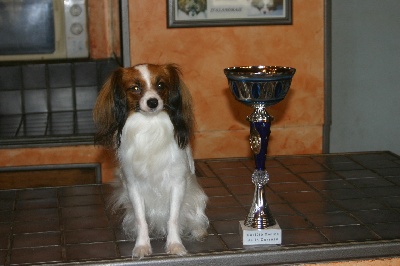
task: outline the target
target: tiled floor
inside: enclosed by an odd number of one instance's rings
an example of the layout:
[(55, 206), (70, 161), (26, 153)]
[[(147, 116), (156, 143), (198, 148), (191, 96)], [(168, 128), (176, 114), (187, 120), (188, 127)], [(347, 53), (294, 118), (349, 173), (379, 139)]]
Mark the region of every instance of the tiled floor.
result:
[(267, 191), (267, 198), (273, 213), (283, 231), (282, 246), (243, 247), (239, 234), (239, 220), (243, 220), (249, 210), (254, 190), (250, 177), (253, 169), (253, 161), (245, 158), (227, 159), (197, 160), (196, 165), (200, 183), (209, 197), (207, 212), (210, 222), (209, 236), (204, 243), (184, 241), (190, 255), (182, 257), (171, 256), (164, 253), (164, 239), (152, 239), (153, 256), (137, 261), (130, 258), (134, 242), (125, 239), (120, 230), (118, 216), (110, 213), (104, 205), (111, 190), (110, 185), (95, 185), (68, 187), (0, 191), (0, 265), (53, 264), (72, 264), (76, 263), (125, 265), (138, 263), (191, 264), (211, 263), (218, 265), (285, 263), (351, 259), (362, 257), (400, 256), (400, 157), (388, 152), (323, 155), (269, 157), (267, 163), (267, 169), (270, 175)]

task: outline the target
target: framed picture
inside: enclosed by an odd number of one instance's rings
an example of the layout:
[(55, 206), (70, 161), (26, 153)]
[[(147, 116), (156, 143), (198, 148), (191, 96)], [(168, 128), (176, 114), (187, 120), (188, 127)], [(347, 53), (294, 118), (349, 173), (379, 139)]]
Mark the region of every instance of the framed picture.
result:
[(227, 26), (263, 25), (292, 24), (292, 0), (168, 0), (168, 27), (172, 28), (183, 27)]

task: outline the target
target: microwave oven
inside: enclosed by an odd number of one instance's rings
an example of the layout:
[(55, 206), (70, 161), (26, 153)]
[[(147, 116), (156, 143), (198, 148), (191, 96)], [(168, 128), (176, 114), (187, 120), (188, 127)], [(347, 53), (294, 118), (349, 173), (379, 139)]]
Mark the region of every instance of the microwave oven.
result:
[(87, 0), (0, 0), (0, 61), (28, 61), (62, 59), (87, 58), (89, 55), (88, 40), (87, 17)]

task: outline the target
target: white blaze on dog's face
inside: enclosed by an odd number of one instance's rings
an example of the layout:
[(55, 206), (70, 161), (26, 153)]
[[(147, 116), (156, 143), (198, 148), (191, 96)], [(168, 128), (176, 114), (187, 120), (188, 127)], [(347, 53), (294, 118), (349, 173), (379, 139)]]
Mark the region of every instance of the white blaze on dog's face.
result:
[(164, 109), (164, 102), (161, 96), (165, 93), (165, 83), (160, 77), (156, 77), (158, 73), (151, 73), (147, 65), (141, 65), (134, 67), (139, 71), (141, 78), (140, 86), (139, 88), (141, 96), (139, 102), (139, 110), (146, 113), (155, 113)]

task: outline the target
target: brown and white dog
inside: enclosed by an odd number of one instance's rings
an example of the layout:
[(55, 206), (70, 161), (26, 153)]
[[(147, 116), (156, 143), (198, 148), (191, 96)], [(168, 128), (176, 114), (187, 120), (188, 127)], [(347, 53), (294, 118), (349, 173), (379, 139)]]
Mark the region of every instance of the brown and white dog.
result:
[(137, 240), (131, 255), (141, 258), (152, 253), (149, 235), (166, 236), (166, 252), (183, 256), (187, 252), (182, 243), (181, 236), (188, 236), (197, 240), (203, 240), (207, 235), (208, 219), (205, 214), (207, 197), (197, 182), (189, 141), (191, 137), (194, 123), (190, 93), (182, 82), (179, 68), (173, 64), (161, 65), (141, 64), (128, 68), (121, 68), (115, 71), (106, 82), (99, 95), (94, 110), (94, 120), (98, 129), (96, 140), (101, 144), (113, 147), (116, 151), (120, 166), (119, 173), (120, 180), (118, 188), (113, 196), (113, 209), (124, 209), (123, 227), (125, 234)]

